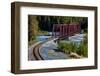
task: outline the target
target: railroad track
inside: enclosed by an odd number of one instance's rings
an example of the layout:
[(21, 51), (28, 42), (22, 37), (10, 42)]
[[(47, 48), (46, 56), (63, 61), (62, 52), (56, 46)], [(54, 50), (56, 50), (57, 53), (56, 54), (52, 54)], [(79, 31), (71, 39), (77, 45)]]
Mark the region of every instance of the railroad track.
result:
[(54, 38), (55, 37), (48, 39), (47, 40), (36, 45), (33, 49), (33, 55), (35, 60), (44, 60), (41, 54), (40, 53), (40, 47), (47, 42), (53, 40)]
[(35, 60), (44, 60), (42, 56), (40, 54), (39, 49), (42, 44), (43, 43), (40, 43), (36, 45), (33, 49), (33, 53)]
[(47, 40), (36, 45), (35, 46), (33, 49), (33, 56), (35, 60), (44, 60), (41, 54), (40, 53), (40, 47), (45, 43), (49, 41), (55, 39), (53, 38), (49, 38), (51, 39), (47, 39)]

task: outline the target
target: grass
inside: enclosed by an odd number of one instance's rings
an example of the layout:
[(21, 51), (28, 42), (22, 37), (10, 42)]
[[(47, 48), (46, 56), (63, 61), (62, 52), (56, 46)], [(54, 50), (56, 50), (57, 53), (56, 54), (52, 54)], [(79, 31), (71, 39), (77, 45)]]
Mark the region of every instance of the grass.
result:
[(84, 41), (80, 41), (82, 42), (78, 45), (72, 42), (68, 43), (60, 42), (58, 44), (58, 49), (62, 51), (63, 52), (68, 54), (69, 53), (70, 54), (72, 52), (76, 53), (81, 56), (86, 57), (88, 56), (88, 50), (87, 39), (87, 35), (86, 35), (83, 40)]
[(32, 36), (30, 40), (29, 42), (28, 40), (28, 45), (30, 46), (35, 43), (37, 42), (36, 37), (37, 36)]
[(49, 32), (47, 31), (40, 31), (39, 30), (38, 35), (49, 35)]

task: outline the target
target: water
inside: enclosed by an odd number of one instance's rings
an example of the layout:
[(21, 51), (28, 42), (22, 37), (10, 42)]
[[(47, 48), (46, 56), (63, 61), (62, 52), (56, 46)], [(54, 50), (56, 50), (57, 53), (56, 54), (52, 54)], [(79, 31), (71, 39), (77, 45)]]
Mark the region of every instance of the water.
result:
[(44, 44), (41, 48), (41, 49), (40, 53), (44, 59), (44, 60), (48, 60), (61, 59), (68, 59), (69, 57), (69, 56), (61, 52), (57, 52), (53, 49), (57, 49), (56, 45), (54, 44), (56, 43), (50, 42), (46, 44)]
[(51, 37), (52, 36), (48, 36), (40, 35), (42, 36), (37, 36), (36, 40), (37, 38), (37, 41), (44, 41)]
[(70, 39), (68, 40), (63, 40), (60, 42), (68, 43), (72, 42), (78, 45), (80, 44), (83, 39), (85, 35), (83, 34), (77, 34), (68, 38)]
[(69, 41), (74, 42), (74, 43), (79, 45), (83, 39), (85, 35), (83, 34), (76, 34), (76, 35), (69, 38)]

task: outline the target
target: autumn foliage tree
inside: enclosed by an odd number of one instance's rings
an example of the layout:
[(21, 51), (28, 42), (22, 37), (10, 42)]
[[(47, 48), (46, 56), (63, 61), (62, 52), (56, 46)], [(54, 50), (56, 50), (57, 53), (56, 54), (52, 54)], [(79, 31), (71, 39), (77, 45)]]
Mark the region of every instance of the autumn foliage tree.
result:
[(28, 20), (28, 33), (29, 37), (28, 35), (29, 42), (31, 40), (34, 40), (36, 37), (38, 33), (38, 25), (37, 16), (29, 15), (28, 18), (29, 22)]

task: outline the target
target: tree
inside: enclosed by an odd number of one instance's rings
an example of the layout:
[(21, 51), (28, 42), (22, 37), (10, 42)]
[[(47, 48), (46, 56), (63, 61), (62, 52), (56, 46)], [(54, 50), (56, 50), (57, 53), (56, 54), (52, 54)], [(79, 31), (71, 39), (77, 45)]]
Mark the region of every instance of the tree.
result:
[(28, 16), (29, 18), (28, 25), (29, 23), (28, 30), (29, 30), (28, 33), (29, 37), (28, 35), (29, 39), (28, 37), (29, 41), (35, 39), (36, 39), (36, 37), (38, 33), (38, 25), (37, 16), (30, 15)]

